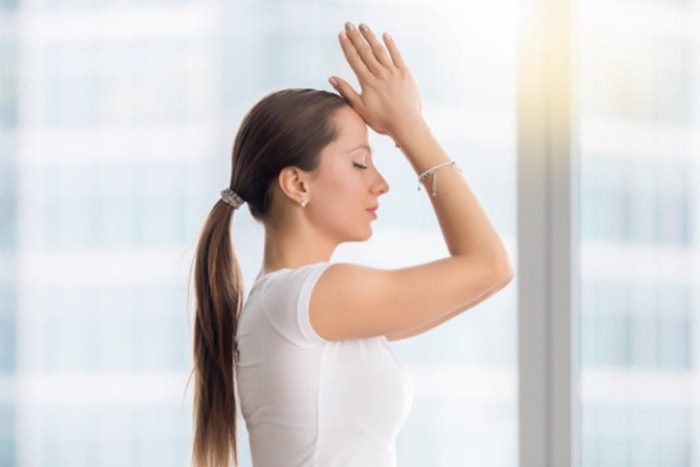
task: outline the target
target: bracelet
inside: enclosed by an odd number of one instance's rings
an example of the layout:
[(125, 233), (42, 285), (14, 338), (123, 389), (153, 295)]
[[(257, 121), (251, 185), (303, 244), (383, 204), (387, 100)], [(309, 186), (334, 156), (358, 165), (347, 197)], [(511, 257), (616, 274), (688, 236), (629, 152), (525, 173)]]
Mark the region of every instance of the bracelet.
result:
[(418, 180), (419, 182), (418, 186), (418, 190), (420, 190), (420, 183), (425, 176), (430, 176), (432, 181), (431, 192), (432, 190), (432, 196), (437, 196), (437, 179), (434, 172), (436, 170), (443, 167), (454, 166), (461, 172), (463, 171), (456, 166), (456, 162), (453, 160), (450, 161), (444, 162), (430, 168), (425, 171), (418, 176)]

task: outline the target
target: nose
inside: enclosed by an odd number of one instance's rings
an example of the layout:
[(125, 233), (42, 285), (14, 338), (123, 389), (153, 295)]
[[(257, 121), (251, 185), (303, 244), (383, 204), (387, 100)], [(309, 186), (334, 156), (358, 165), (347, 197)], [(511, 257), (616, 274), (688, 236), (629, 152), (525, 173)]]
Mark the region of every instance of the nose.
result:
[(376, 172), (377, 176), (377, 180), (374, 185), (374, 190), (378, 192), (379, 194), (383, 194), (389, 191), (389, 185), (387, 182), (378, 170)]

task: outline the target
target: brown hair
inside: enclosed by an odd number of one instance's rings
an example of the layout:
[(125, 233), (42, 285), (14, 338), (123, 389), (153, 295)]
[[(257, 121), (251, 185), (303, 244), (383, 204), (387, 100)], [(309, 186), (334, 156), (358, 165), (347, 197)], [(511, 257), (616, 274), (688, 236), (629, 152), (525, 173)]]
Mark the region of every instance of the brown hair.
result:
[[(239, 312), (242, 307), (243, 278), (231, 243), (230, 224), (234, 209), (219, 198), (208, 214), (200, 233), (194, 259), (196, 297), (193, 348), (195, 381), (193, 415), (194, 432), (192, 460), (195, 467), (226, 467), (232, 459), (234, 467), (238, 465), (236, 442), (236, 404), (234, 388), (237, 345), (235, 339)], [(349, 103), (340, 95), (320, 90), (302, 88), (281, 90), (267, 95), (255, 104), (244, 117), (234, 140), (229, 188), (238, 194), (247, 204), (253, 218), (262, 222), (268, 213), (271, 191), (279, 173), (285, 166), (295, 166), (305, 171), (314, 171), (320, 163), (319, 155), (322, 149), (338, 137), (338, 129), (332, 117), (335, 110)]]

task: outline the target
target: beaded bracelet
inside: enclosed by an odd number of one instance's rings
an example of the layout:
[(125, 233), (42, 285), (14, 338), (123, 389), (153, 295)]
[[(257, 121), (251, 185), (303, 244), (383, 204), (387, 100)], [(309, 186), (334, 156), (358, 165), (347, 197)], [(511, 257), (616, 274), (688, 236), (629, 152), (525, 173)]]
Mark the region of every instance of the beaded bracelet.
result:
[(437, 196), (437, 179), (434, 171), (438, 169), (443, 167), (454, 166), (462, 173), (461, 169), (455, 165), (457, 163), (453, 160), (444, 162), (432, 167), (421, 173), (418, 177), (419, 184), (418, 185), (418, 190), (420, 190), (420, 183), (424, 177), (429, 176), (431, 177), (432, 184), (431, 187), (432, 196)]
[[(433, 172), (438, 169), (443, 167), (455, 165), (455, 161), (444, 162), (424, 171), (418, 178), (419, 183), (417, 188), (420, 192), (420, 183), (423, 178), (427, 176), (431, 176), (432, 181), (431, 190), (432, 196), (436, 196), (437, 192), (437, 180), (435, 175)], [(402, 147), (397, 143), (395, 143), (395, 147), (400, 149)], [(455, 167), (461, 172), (462, 174), (462, 170), (458, 167)], [(427, 127), (430, 129), (430, 126)]]

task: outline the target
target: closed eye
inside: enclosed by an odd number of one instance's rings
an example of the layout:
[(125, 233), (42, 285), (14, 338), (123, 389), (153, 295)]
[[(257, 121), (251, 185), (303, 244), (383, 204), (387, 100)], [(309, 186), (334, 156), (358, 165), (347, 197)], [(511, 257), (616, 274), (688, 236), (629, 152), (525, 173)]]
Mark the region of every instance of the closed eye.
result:
[(356, 167), (363, 169), (367, 169), (368, 167), (359, 163), (353, 161), (353, 165)]

